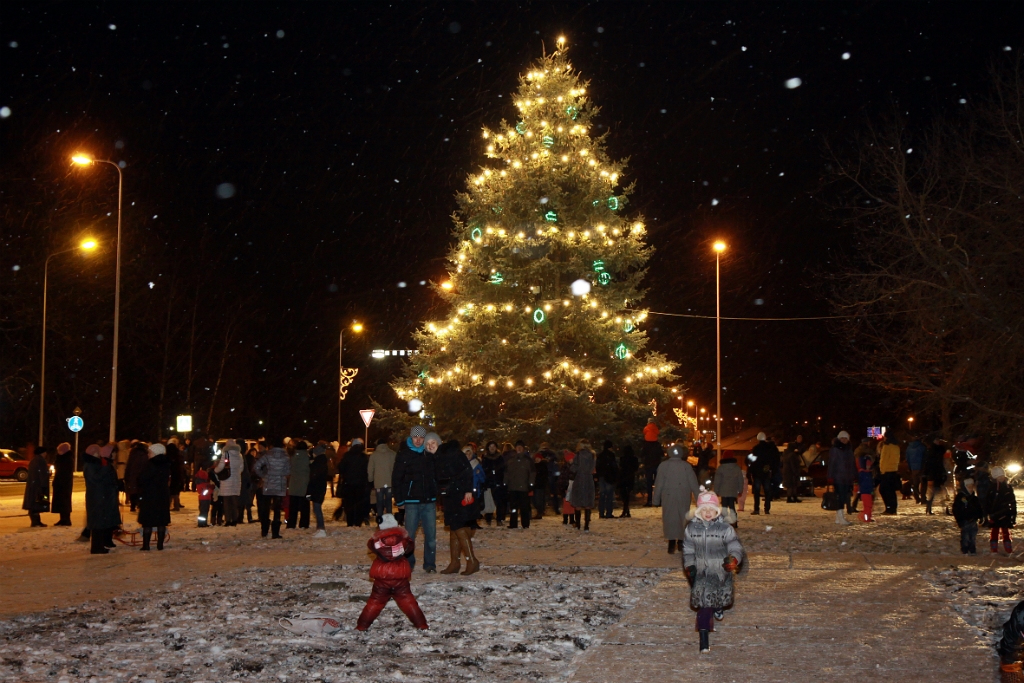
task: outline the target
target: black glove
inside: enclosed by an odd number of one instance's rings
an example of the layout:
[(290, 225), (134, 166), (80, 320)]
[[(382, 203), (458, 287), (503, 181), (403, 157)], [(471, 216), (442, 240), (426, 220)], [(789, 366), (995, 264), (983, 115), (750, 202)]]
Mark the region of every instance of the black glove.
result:
[(696, 576), (697, 571), (696, 566), (690, 565), (692, 566), (685, 567), (684, 570), (687, 579), (691, 586), (694, 584)]

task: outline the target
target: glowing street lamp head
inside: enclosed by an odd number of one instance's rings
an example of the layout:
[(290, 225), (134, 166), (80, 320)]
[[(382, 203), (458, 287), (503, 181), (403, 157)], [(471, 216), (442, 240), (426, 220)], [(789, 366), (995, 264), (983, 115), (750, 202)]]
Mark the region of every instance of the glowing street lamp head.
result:
[(357, 322), (353, 322), (352, 326), (351, 327), (352, 331), (356, 333), (359, 333), (363, 331), (363, 326), (361, 323)]
[(694, 406), (694, 400), (693, 402), (692, 400), (687, 402), (687, 406), (691, 407)]
[(91, 165), (95, 161), (89, 156), (84, 154), (78, 153), (71, 157), (72, 162), (78, 165), (86, 166)]
[(722, 241), (718, 240), (713, 244), (713, 248), (716, 252), (720, 253), (724, 252), (726, 248), (726, 244)]
[(81, 242), (80, 247), (82, 249), (88, 251), (95, 249), (98, 245), (98, 242), (95, 240), (90, 238), (85, 240)]

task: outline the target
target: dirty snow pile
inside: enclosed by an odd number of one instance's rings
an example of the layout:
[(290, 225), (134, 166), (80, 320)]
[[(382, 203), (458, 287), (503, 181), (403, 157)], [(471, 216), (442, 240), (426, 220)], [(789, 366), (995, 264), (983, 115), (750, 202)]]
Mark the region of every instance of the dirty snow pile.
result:
[[(190, 584), (174, 584), (164, 589), (128, 594), (106, 601), (47, 611), (0, 622), (0, 682), (54, 681), (135, 682), (179, 680), (193, 683), (241, 679), (287, 681), (563, 681), (573, 671), (575, 658), (636, 603), (640, 593), (658, 582), (663, 570), (603, 569), (557, 569), (518, 566), (488, 569), (471, 578), (416, 574), (412, 587), (431, 626), (427, 632), (414, 629), (392, 601), (366, 633), (353, 630), (371, 586), (365, 567), (337, 566), (239, 570)], [(345, 628), (332, 637), (294, 636), (279, 625), (279, 620), (305, 613), (335, 615)]]
[(1024, 575), (1018, 566), (1005, 568), (964, 568), (952, 567), (940, 570), (929, 570), (924, 576), (949, 599), (951, 608), (987, 642), (995, 646), (1002, 634), (1002, 626), (1017, 603), (1024, 599)]

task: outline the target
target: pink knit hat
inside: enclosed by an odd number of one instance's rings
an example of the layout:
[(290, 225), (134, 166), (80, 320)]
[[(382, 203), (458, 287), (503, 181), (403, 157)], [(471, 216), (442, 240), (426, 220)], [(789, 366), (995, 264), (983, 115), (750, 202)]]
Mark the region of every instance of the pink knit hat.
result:
[(712, 491), (703, 491), (698, 495), (697, 500), (696, 512), (698, 515), (703, 507), (710, 507), (715, 511), (716, 515), (721, 513), (721, 506), (719, 497)]

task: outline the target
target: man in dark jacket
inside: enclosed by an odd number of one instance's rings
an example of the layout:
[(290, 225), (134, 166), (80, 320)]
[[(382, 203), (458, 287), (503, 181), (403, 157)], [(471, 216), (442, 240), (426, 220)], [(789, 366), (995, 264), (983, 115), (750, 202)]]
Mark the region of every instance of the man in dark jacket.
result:
[(75, 462), (70, 444), (65, 442), (57, 446), (57, 454), (54, 461), (54, 473), (50, 512), (61, 515), (55, 526), (71, 526), (70, 514), (72, 510), (72, 500), (73, 482)]
[(765, 432), (759, 432), (757, 436), (757, 443), (747, 457), (748, 465), (748, 477), (751, 483), (754, 496), (754, 509), (751, 514), (760, 515), (760, 500), (762, 490), (764, 494), (764, 510), (766, 515), (770, 514), (774, 486), (773, 482), (780, 467), (780, 453), (774, 442), (769, 440)]
[(799, 485), (803, 462), (803, 455), (808, 445), (804, 443), (802, 433), (789, 444), (783, 457), (782, 469), (784, 485), (787, 493), (787, 503), (798, 503), (802, 502), (799, 498)]
[(360, 526), (367, 520), (369, 513), (369, 496), (368, 459), (362, 439), (354, 438), (340, 465), (340, 472), (343, 504), (346, 517), (346, 523), (347, 527)]
[(827, 472), (828, 481), (834, 485), (836, 495), (841, 504), (836, 513), (836, 524), (849, 525), (844, 514), (844, 504), (847, 511), (853, 514), (849, 503), (854, 483), (857, 477), (857, 471), (855, 457), (851, 446), (849, 433), (844, 430), (839, 433), (834, 441), (828, 457)]
[[(427, 431), (422, 425), (415, 425), (397, 453), (392, 476), (392, 484), (396, 507), (405, 511), (405, 526), (411, 538), (415, 539), (418, 527), (421, 523), (424, 529), (423, 568), (426, 573), (436, 573), (436, 503), (438, 495), (435, 458), (426, 448)], [(415, 568), (415, 556), (410, 552), (408, 559), (411, 567)]]
[(922, 472), (923, 465), (927, 449), (926, 446), (920, 439), (916, 438), (908, 444), (906, 451), (906, 459), (910, 474), (910, 482), (914, 498), (919, 503), (923, 505), (926, 501), (925, 491), (922, 491), (922, 484), (926, 485), (926, 481), (923, 481)]
[(619, 464), (618, 475), (616, 485), (622, 504), (622, 510), (620, 517), (630, 518), (630, 502), (637, 472), (639, 468), (639, 461), (635, 455), (631, 445), (627, 444), (623, 446)]
[(41, 521), (40, 513), (50, 511), (50, 486), (49, 469), (45, 459), (46, 447), (35, 447), (30, 442), (26, 449), (26, 457), (29, 461), (28, 474), (23, 499), (22, 509), (27, 511), (30, 519), (30, 527), (43, 527), (48, 526)]
[(658, 441), (651, 441), (645, 440), (642, 447), (641, 455), (644, 471), (647, 489), (647, 500), (644, 507), (653, 507), (652, 499), (654, 486), (658, 468), (664, 458), (664, 451), (661, 445)]
[(509, 515), (509, 528), (514, 529), (518, 527), (518, 519), (522, 517), (522, 527), (527, 530), (530, 526), (531, 510), (530, 497), (533, 493), (536, 473), (532, 460), (523, 441), (519, 440), (515, 445), (515, 449), (507, 462), (505, 479), (508, 487)]
[(496, 517), (498, 527), (504, 526), (507, 508), (507, 486), (505, 482), (506, 465), (501, 453), (498, 449), (498, 444), (494, 441), (490, 441), (487, 445), (481, 463), (486, 475), (485, 490), (490, 490), (495, 506), (495, 513), (488, 513), (484, 515), (489, 527)]
[(532, 501), (534, 509), (534, 519), (541, 519), (546, 507), (547, 495), (550, 488), (550, 464), (555, 455), (552, 451), (547, 449), (547, 444), (542, 444), (541, 448), (534, 456), (535, 481)]
[(613, 518), (613, 512), (615, 485), (618, 478), (618, 467), (612, 447), (613, 443), (605, 440), (603, 449), (597, 456), (595, 470), (598, 480), (598, 500), (599, 518)]
[[(925, 455), (922, 467), (922, 480), (927, 480), (922, 485), (922, 489), (925, 494), (926, 513), (931, 516), (933, 503), (937, 492), (942, 489), (945, 497), (945, 485), (947, 474), (944, 461), (948, 447), (942, 439), (937, 438)], [(928, 483), (930, 483), (930, 492), (929, 490)]]
[(83, 459), (84, 465), (83, 469), (86, 491), (87, 526), (90, 531), (92, 554), (106, 554), (114, 545), (112, 538), (114, 530), (121, 525), (118, 497), (118, 482), (116, 470), (112, 465), (110, 455), (115, 445), (109, 444), (103, 447), (90, 446)]

